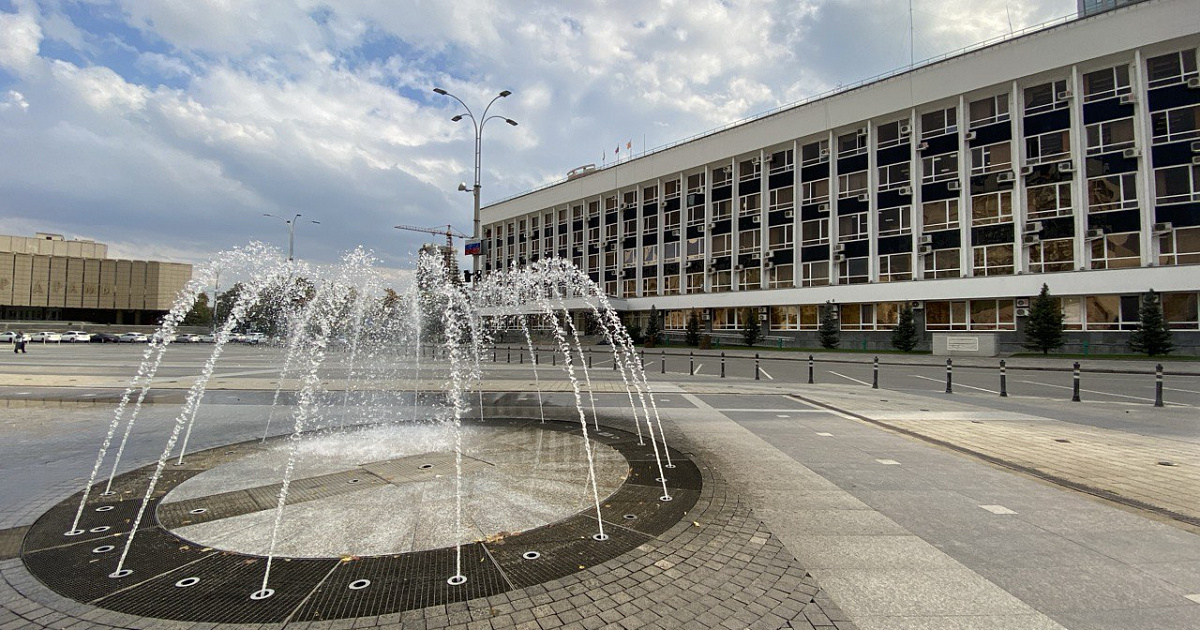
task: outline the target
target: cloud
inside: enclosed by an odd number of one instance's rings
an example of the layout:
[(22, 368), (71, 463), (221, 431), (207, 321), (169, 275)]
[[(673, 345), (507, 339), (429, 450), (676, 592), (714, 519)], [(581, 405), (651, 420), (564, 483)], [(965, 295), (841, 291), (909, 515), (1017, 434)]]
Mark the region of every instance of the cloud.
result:
[(10, 70), (19, 75), (27, 74), (35, 66), (42, 38), (42, 31), (32, 10), (13, 13), (0, 12), (0, 67)]

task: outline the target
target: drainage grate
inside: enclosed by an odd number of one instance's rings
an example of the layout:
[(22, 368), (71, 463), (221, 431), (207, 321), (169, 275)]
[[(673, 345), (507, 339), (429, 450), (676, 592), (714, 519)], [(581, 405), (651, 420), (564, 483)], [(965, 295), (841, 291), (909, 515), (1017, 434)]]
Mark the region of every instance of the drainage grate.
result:
[[(666, 486), (670, 489), (676, 488), (698, 490), (702, 484), (700, 472), (689, 460), (679, 461), (673, 469), (666, 468), (666, 463), (664, 459), (662, 474), (666, 474)], [(662, 482), (658, 481), (660, 474), (657, 463), (653, 461), (631, 461), (630, 474), (628, 482), (632, 484), (658, 487), (661, 495)]]
[[(599, 531), (594, 517), (578, 515), (564, 521), (508, 537), (496, 542), (486, 543), (489, 551), (514, 587), (522, 588), (561, 578), (612, 559), (650, 540), (651, 536), (606, 524), (605, 533), (610, 539), (596, 542), (591, 536)], [(540, 552), (540, 558), (528, 560), (522, 556), (531, 549)]]
[[(602, 515), (607, 523), (633, 530), (652, 536), (660, 535), (685, 517), (699, 498), (699, 492), (695, 490), (679, 489), (671, 489), (672, 501), (664, 502), (659, 499), (662, 494), (661, 487), (626, 484), (602, 504)], [(625, 518), (629, 514), (636, 518)]]

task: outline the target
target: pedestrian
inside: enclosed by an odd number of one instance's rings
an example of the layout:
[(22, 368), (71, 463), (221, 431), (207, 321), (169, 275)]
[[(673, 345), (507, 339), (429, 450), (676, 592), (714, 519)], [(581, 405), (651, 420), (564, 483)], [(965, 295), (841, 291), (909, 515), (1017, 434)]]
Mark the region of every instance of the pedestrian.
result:
[(26, 338), (22, 332), (18, 332), (14, 340), (14, 353), (18, 353), (18, 352), (23, 354), (27, 353), (26, 348)]

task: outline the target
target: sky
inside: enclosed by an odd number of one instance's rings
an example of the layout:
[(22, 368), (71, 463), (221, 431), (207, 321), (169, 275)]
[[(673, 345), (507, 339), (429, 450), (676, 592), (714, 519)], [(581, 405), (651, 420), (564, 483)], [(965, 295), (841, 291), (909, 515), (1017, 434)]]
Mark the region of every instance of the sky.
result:
[[(283, 219), (301, 213), (295, 229), (295, 256), (316, 263), (330, 263), (357, 245), (373, 250), (384, 269), (406, 269), (420, 244), (439, 237), (391, 229), (398, 224), (471, 230), (472, 200), (457, 184), (473, 182), (474, 134), (469, 121), (451, 122), (462, 107), (431, 90), (438, 86), (463, 99), (477, 115), (502, 90), (512, 91), (489, 112), (518, 121), (516, 128), (495, 119), (484, 126), (481, 181), (483, 205), (561, 179), (575, 166), (627, 158), (627, 141), (637, 153), (909, 64), (909, 4), (892, 0), (560, 0), (551, 2), (475, 0), (0, 0), (0, 234), (32, 235), (39, 230), (109, 243), (109, 256), (200, 263), (219, 252), (257, 239), (287, 249), (288, 229)], [(912, 0), (912, 56), (919, 61), (1074, 12), (1075, 0)]]

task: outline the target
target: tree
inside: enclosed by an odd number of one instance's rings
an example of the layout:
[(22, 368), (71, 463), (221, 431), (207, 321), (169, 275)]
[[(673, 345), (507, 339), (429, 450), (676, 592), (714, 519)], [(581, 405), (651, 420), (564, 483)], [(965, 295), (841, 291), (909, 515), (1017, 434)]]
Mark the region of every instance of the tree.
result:
[(645, 333), (646, 343), (652, 346), (660, 341), (661, 329), (659, 319), (659, 313), (653, 305), (649, 314), (649, 319), (645, 329)]
[(840, 343), (840, 330), (839, 321), (836, 308), (830, 305), (825, 307), (823, 311), (819, 329), (819, 341), (822, 347), (826, 349), (832, 349), (837, 348)]
[(213, 316), (213, 311), (209, 304), (208, 294), (201, 292), (197, 296), (191, 310), (187, 313), (182, 321), (182, 325), (193, 326), (208, 326), (212, 324)]
[(752, 308), (742, 309), (742, 316), (744, 323), (742, 330), (742, 334), (743, 340), (746, 346), (753, 346), (757, 343), (763, 340), (764, 336), (756, 309)]
[(700, 332), (701, 328), (699, 315), (697, 310), (693, 309), (689, 313), (686, 330), (686, 341), (687, 345), (694, 347), (699, 345), (700, 341)]
[(1133, 351), (1146, 353), (1150, 356), (1166, 355), (1173, 350), (1173, 343), (1170, 331), (1166, 324), (1161, 307), (1160, 300), (1157, 294), (1152, 288), (1148, 294), (1144, 295), (1139, 309), (1140, 325), (1130, 336), (1128, 344)]
[(913, 311), (910, 305), (905, 305), (899, 313), (898, 321), (896, 327), (893, 329), (891, 341), (893, 347), (904, 352), (910, 352), (917, 346), (920, 341), (915, 324)]
[(1039, 350), (1046, 354), (1051, 350), (1060, 348), (1063, 344), (1063, 331), (1064, 317), (1056, 300), (1050, 295), (1048, 285), (1043, 284), (1039, 295), (1033, 299), (1030, 309), (1030, 314), (1026, 323), (1024, 347), (1033, 350)]

